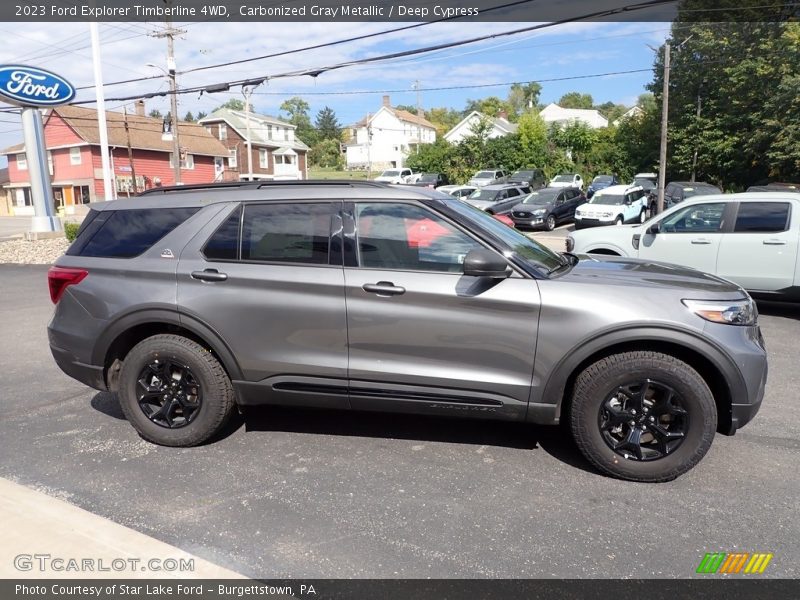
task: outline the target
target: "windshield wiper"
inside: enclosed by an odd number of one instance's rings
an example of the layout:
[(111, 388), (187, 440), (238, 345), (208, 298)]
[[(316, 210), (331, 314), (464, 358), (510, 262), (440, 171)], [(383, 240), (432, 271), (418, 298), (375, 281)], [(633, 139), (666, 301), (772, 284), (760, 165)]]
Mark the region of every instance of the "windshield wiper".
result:
[(549, 276), (561, 269), (567, 266), (571, 266), (572, 263), (570, 261), (560, 254), (558, 254), (560, 260), (559, 264), (547, 270), (546, 274)]

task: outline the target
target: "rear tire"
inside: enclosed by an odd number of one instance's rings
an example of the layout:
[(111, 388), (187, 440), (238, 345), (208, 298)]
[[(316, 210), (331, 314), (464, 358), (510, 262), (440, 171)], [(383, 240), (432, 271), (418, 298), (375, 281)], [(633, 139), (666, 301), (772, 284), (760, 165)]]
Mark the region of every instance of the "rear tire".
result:
[(203, 444), (221, 430), (231, 415), (234, 405), (234, 392), (229, 378), (219, 361), (206, 349), (194, 341), (178, 335), (161, 334), (145, 339), (134, 347), (125, 358), (119, 377), (119, 398), (121, 407), (127, 419), (144, 439), (159, 445), (185, 447)]
[(670, 355), (647, 351), (635, 351), (608, 356), (587, 367), (576, 379), (569, 414), (570, 427), (578, 447), (586, 458), (602, 472), (621, 479), (640, 482), (664, 482), (672, 480), (688, 471), (700, 461), (711, 446), (717, 426), (717, 411), (713, 396), (704, 379), (688, 364)]

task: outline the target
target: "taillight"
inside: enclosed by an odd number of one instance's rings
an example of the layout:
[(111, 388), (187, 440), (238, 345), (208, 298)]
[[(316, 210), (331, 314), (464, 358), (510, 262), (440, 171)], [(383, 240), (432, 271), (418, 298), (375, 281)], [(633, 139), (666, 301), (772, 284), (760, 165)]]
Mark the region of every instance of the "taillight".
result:
[(58, 303), (67, 287), (80, 282), (88, 275), (88, 271), (81, 269), (69, 268), (54, 266), (48, 270), (48, 282), (51, 299), (54, 304)]

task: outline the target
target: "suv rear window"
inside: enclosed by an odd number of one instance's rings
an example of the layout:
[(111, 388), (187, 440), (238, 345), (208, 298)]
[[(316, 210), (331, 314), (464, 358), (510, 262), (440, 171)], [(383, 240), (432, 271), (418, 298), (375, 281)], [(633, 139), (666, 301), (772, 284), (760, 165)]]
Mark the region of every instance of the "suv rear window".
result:
[(75, 241), (65, 254), (91, 257), (122, 258), (131, 258), (142, 254), (182, 223), (197, 212), (199, 208), (164, 208), (99, 211), (81, 230)]
[(333, 207), (332, 203), (300, 203), (298, 204), (275, 204), (249, 205), (245, 207), (242, 232), (241, 259), (245, 261), (256, 261), (319, 264), (328, 264), (330, 224)]
[(788, 222), (791, 206), (787, 203), (776, 203), (768, 202), (760, 203), (743, 202), (739, 206), (734, 232), (760, 232), (765, 233), (785, 231), (788, 227)]

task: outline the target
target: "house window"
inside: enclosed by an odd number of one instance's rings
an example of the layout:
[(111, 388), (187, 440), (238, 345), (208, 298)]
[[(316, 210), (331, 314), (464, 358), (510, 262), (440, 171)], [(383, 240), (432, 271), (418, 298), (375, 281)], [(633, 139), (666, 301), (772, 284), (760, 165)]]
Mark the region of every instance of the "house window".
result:
[(290, 155), (275, 155), (274, 158), (275, 164), (282, 164), (289, 165), (294, 164), (294, 156)]
[[(184, 155), (182, 152), (182, 157), (180, 163), (180, 169), (193, 170), (194, 168), (194, 162), (193, 155), (188, 153)], [(173, 153), (170, 153), (170, 167), (174, 167), (174, 157)]]
[(264, 169), (268, 169), (268, 155), (266, 149), (259, 149), (259, 164), (260, 168)]
[(272, 139), (273, 137), (273, 129), (271, 125), (268, 125), (267, 128), (268, 139)]
[(227, 138), (227, 129), (226, 124), (220, 122), (219, 127), (219, 140), (226, 140)]
[(73, 196), (75, 204), (88, 204), (90, 201), (90, 195), (89, 186), (73, 186)]
[(54, 174), (53, 161), (53, 156), (51, 151), (47, 151), (48, 169), (49, 173), (51, 176)]
[(81, 147), (71, 147), (70, 150), (70, 165), (81, 165)]
[(16, 191), (15, 205), (18, 207), (33, 206), (31, 191), (29, 187), (23, 188), (17, 188)]
[(15, 158), (16, 160), (18, 170), (27, 170), (27, 159), (26, 154), (22, 153), (18, 153)]
[(238, 167), (237, 156), (237, 149), (235, 148), (229, 149), (228, 166), (231, 169), (235, 169)]

